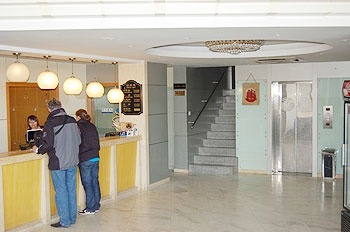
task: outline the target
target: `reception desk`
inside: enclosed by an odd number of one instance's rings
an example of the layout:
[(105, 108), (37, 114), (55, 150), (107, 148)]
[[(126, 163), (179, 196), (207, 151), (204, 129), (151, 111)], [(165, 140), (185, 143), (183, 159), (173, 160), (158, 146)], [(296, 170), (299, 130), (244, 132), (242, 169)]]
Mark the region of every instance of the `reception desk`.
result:
[[(0, 231), (7, 231), (16, 228), (28, 228), (43, 224), (50, 224), (52, 216), (57, 214), (54, 198), (54, 192), (49, 170), (47, 169), (48, 159), (48, 155), (39, 155), (29, 151), (14, 151), (0, 154)], [(114, 137), (100, 138), (101, 149), (100, 152), (100, 169), (99, 174), (102, 202), (108, 200), (115, 200), (118, 194), (124, 193), (132, 191), (136, 191), (136, 180), (139, 167), (138, 162), (138, 146), (141, 136), (133, 136), (124, 138)], [(85, 206), (85, 196), (78, 172), (77, 179), (77, 197), (78, 209), (83, 209)]]

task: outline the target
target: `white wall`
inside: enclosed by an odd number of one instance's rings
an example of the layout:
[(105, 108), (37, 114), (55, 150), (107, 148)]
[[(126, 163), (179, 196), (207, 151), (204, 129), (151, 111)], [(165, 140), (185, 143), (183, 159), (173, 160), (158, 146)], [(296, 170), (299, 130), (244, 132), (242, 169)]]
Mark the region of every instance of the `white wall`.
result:
[[(77, 109), (82, 108), (86, 108), (86, 97), (85, 88), (80, 95), (66, 95), (62, 89), (63, 83), (65, 79), (70, 77), (72, 72), (72, 67), (71, 62), (54, 62), (49, 61), (49, 69), (57, 73), (59, 80), (59, 99), (62, 103), (63, 108), (67, 111), (67, 113), (74, 116)], [(6, 91), (6, 70), (8, 66), (15, 62), (15, 59), (9, 58), (0, 57), (0, 125), (0, 130), (7, 134), (0, 137), (0, 152), (8, 152), (7, 123), (7, 114)], [(26, 59), (21, 59), (21, 56), (18, 60), (22, 63), (26, 64), (30, 71), (30, 77), (28, 82), (35, 83), (38, 75), (45, 70), (46, 66), (46, 60)], [(73, 67), (74, 75), (81, 80), (84, 87), (86, 84), (86, 65), (84, 64), (74, 63)]]
[[(236, 74), (236, 80), (246, 80), (251, 72), (256, 80), (267, 80), (267, 99), (268, 103), (271, 103), (271, 91), (270, 86), (273, 81), (312, 81), (313, 85), (313, 89), (312, 96), (314, 100), (313, 105), (314, 110), (313, 115), (313, 147), (312, 145), (313, 153), (313, 162), (312, 175), (317, 177), (317, 151), (317, 97), (317, 79), (322, 78), (346, 78), (350, 76), (350, 62), (332, 62), (328, 63), (316, 63), (288, 64), (260, 65), (236, 66), (235, 70)], [(268, 138), (268, 160), (269, 166), (266, 171), (271, 172), (272, 136), (272, 128), (271, 121), (272, 109), (271, 104), (268, 104)], [(341, 91), (340, 89), (334, 91)]]

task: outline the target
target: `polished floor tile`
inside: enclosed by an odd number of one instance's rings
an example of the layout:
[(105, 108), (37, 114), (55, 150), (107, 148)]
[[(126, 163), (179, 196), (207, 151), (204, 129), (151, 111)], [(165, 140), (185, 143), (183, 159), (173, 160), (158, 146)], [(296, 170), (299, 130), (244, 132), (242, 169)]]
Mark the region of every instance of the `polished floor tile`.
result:
[[(113, 231), (134, 232), (138, 231), (151, 232), (185, 232), (190, 231), (201, 232), (327, 232), (340, 231), (340, 226), (342, 203), (342, 178), (334, 181), (324, 181), (319, 178), (291, 175), (268, 175), (240, 174), (234, 177), (226, 176), (217, 176), (174, 174), (169, 182), (151, 189), (147, 191), (123, 198), (113, 202), (109, 201), (104, 202), (100, 212), (94, 215), (79, 215), (76, 224), (70, 227), (68, 231), (97, 231), (106, 232)], [(31, 231), (44, 232), (62, 230), (48, 226), (41, 226)]]

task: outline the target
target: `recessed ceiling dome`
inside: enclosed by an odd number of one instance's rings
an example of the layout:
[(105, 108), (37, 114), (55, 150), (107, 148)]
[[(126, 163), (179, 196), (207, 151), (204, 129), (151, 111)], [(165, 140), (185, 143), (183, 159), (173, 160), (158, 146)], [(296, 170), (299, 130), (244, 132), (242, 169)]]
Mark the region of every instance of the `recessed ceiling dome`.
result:
[[(147, 50), (148, 54), (167, 57), (199, 58), (227, 58), (231, 59), (238, 58), (270, 57), (279, 56), (289, 56), (314, 53), (328, 50), (332, 48), (332, 46), (322, 43), (303, 41), (275, 40), (266, 40), (262, 46), (258, 50), (249, 52), (243, 52), (235, 54), (226, 53), (222, 52), (212, 52), (209, 48), (205, 46), (205, 42), (186, 43), (180, 44), (173, 44), (151, 48)], [(221, 40), (224, 41), (234, 41), (232, 40)], [(247, 41), (245, 40), (235, 40), (238, 41)]]

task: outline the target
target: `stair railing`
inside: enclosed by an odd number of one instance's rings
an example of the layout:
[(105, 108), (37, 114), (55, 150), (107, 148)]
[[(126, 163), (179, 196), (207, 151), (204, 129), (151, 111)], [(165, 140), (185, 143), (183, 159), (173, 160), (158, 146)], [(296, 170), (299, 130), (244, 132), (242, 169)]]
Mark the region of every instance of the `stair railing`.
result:
[(190, 127), (192, 129), (193, 129), (196, 123), (200, 117), (202, 113), (211, 99), (220, 83), (221, 83), (227, 71), (227, 69), (224, 69), (226, 70), (222, 73), (220, 78), (218, 82), (214, 83), (216, 84), (214, 88), (210, 94), (208, 98), (205, 102), (205, 103), (197, 116), (196, 119), (195, 119)]

